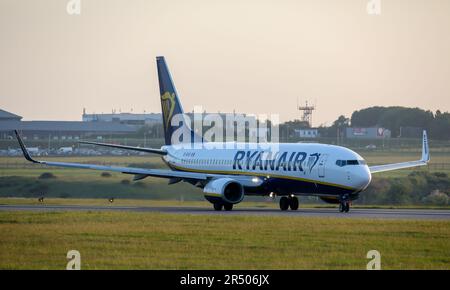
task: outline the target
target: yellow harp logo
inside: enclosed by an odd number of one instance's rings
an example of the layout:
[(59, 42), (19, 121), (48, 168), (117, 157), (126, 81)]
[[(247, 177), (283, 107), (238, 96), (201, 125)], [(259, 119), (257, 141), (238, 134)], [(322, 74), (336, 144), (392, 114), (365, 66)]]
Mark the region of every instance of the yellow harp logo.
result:
[(175, 106), (175, 95), (174, 93), (170, 94), (169, 92), (165, 92), (161, 97), (163, 115), (164, 123), (166, 130), (167, 130), (170, 124)]

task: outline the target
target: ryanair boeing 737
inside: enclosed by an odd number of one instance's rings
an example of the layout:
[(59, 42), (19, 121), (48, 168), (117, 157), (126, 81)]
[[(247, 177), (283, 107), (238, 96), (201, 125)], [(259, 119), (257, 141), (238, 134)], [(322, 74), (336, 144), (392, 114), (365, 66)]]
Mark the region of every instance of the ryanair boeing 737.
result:
[[(173, 144), (172, 139), (174, 133), (182, 125), (174, 126), (172, 118), (184, 112), (164, 58), (157, 56), (157, 64), (165, 138), (165, 145), (159, 149), (90, 142), (81, 143), (143, 152), (160, 155), (170, 169), (164, 170), (106, 166), (61, 162), (39, 161), (32, 158), (26, 148), (18, 132), (15, 132), (25, 158), (31, 162), (51, 166), (111, 171), (134, 175), (134, 180), (140, 180), (147, 177), (167, 178), (171, 184), (183, 181), (203, 189), (204, 197), (213, 204), (215, 210), (230, 210), (244, 199), (244, 195), (265, 196), (281, 196), (279, 203), (281, 210), (297, 210), (299, 206), (298, 195), (317, 196), (325, 202), (339, 204), (340, 212), (348, 212), (352, 201), (358, 198), (359, 194), (369, 186), (373, 173), (426, 165), (430, 159), (426, 131), (423, 132), (422, 155), (420, 160), (386, 165), (368, 166), (362, 157), (348, 148), (332, 145), (308, 143), (277, 143), (277, 153), (259, 148), (258, 144), (240, 143), (235, 146), (217, 149), (218, 146), (204, 146), (207, 141), (197, 137), (196, 142), (202, 142), (201, 146), (191, 146), (187, 148), (181, 144)], [(188, 133), (197, 136), (188, 126)]]

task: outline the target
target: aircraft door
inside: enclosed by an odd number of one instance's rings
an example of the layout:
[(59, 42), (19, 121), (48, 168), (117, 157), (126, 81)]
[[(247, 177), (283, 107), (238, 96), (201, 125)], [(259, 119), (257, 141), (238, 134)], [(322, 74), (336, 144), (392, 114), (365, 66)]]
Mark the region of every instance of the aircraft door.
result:
[(318, 165), (318, 174), (319, 178), (324, 178), (325, 176), (326, 167), (326, 163), (328, 156), (327, 154), (323, 154), (320, 158)]

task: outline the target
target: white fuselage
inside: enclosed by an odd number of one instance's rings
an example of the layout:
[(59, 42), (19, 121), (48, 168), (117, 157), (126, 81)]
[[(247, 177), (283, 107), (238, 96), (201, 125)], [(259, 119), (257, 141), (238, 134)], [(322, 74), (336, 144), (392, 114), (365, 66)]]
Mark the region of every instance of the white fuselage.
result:
[[(326, 194), (331, 188), (340, 188), (349, 192), (358, 192), (364, 190), (370, 182), (371, 176), (369, 169), (362, 157), (353, 151), (339, 146), (311, 143), (293, 143), (277, 144), (268, 149), (256, 144), (242, 143), (207, 143), (208, 147), (203, 144), (199, 144), (188, 147), (182, 144), (162, 147), (169, 153), (163, 158), (165, 162), (174, 169), (184, 171), (198, 172), (216, 174), (241, 175), (249, 175), (261, 177), (269, 181), (275, 179), (279, 181), (269, 190), (280, 188), (281, 191), (288, 191), (299, 194), (303, 193)], [(288, 188), (281, 184), (283, 180), (290, 183)], [(292, 184), (292, 181), (298, 181), (298, 184)]]

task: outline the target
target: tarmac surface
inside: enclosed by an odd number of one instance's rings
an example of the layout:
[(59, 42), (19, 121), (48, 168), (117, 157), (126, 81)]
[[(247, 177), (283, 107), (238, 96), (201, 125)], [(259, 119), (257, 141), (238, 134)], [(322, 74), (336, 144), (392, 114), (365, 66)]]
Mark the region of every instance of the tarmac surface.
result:
[(220, 215), (275, 216), (298, 217), (318, 217), (341, 218), (359, 218), (382, 219), (404, 219), (427, 220), (450, 220), (450, 210), (406, 209), (367, 209), (355, 208), (351, 209), (349, 213), (340, 213), (337, 208), (301, 208), (297, 211), (282, 211), (278, 209), (270, 208), (236, 208), (231, 211), (215, 211), (211, 208), (205, 207), (154, 207), (148, 206), (144, 207), (130, 206), (99, 206), (77, 205), (44, 205), (0, 205), (0, 211), (106, 211), (129, 212), (152, 212), (178, 214), (193, 215)]

